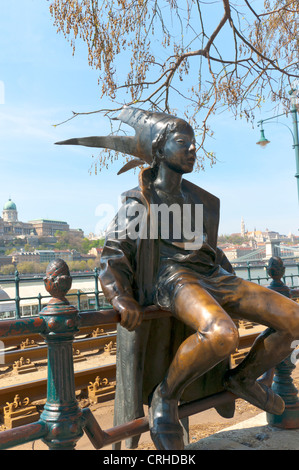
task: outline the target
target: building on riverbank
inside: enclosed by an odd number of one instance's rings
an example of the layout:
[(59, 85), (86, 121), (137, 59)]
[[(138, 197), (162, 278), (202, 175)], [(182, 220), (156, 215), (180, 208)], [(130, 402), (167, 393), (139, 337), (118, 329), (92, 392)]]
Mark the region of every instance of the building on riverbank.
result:
[(79, 235), (82, 239), (84, 236), (84, 232), (80, 229), (72, 229), (67, 222), (51, 219), (46, 219), (42, 218), (38, 219), (34, 219), (27, 222), (21, 222), (18, 217), (18, 212), (16, 204), (10, 199), (4, 204), (2, 212), (2, 218), (0, 215), (0, 238), (7, 240), (11, 240), (15, 238), (26, 238), (28, 243), (35, 237), (37, 241), (38, 237), (54, 237), (57, 231), (68, 232), (73, 233), (78, 236)]

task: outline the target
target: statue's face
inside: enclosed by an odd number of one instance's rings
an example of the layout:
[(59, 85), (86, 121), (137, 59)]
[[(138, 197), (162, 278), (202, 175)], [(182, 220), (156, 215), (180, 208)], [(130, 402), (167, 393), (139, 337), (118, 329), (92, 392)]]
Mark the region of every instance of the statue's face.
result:
[(165, 143), (163, 151), (163, 161), (164, 165), (181, 174), (192, 172), (196, 158), (196, 152), (194, 130), (186, 123), (178, 126), (174, 132), (170, 132)]

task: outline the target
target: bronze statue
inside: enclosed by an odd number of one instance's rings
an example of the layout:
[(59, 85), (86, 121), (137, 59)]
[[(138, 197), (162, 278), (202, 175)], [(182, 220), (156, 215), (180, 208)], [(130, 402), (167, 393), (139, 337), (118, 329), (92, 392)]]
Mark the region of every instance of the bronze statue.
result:
[[(187, 400), (196, 393), (193, 386), (200, 380), (203, 388), (210, 389), (202, 378), (216, 370), (213, 376), (214, 386), (224, 387), (258, 407), (273, 414), (282, 414), (285, 402), (258, 378), (290, 354), (292, 341), (299, 338), (299, 304), (262, 286), (237, 278), (223, 253), (217, 247), (217, 236), (219, 220), (219, 199), (206, 191), (183, 179), (183, 174), (192, 172), (196, 157), (194, 132), (191, 126), (182, 119), (162, 113), (149, 112), (133, 108), (124, 108), (117, 118), (133, 127), (136, 133), (134, 137), (93, 137), (60, 142), (60, 144), (74, 144), (112, 148), (138, 157), (124, 167), (123, 171), (143, 163), (150, 165), (140, 171), (139, 186), (124, 194), (124, 205), (108, 228), (101, 260), (101, 282), (104, 294), (121, 316), (117, 342), (118, 356), (116, 421), (136, 418), (143, 415), (142, 403), (149, 403), (149, 419), (151, 435), (157, 449), (184, 449), (183, 434), (178, 417), (178, 402)], [(238, 331), (233, 320), (239, 318), (249, 320), (269, 327), (258, 338), (246, 358), (235, 369), (227, 370), (227, 360), (238, 345)], [(189, 208), (191, 227), (188, 236), (178, 230), (183, 224), (176, 215), (170, 218), (168, 236), (163, 233), (163, 219), (152, 217), (155, 208), (164, 206), (182, 209), (175, 214), (183, 214), (184, 208)], [(153, 304), (171, 312), (171, 319), (162, 319), (151, 322), (142, 321), (143, 307)], [(198, 244), (194, 243), (196, 236), (196, 211), (197, 207), (203, 207), (202, 233)], [(136, 214), (142, 206), (145, 210), (136, 220)], [(230, 410), (218, 410), (224, 413), (230, 414)]]

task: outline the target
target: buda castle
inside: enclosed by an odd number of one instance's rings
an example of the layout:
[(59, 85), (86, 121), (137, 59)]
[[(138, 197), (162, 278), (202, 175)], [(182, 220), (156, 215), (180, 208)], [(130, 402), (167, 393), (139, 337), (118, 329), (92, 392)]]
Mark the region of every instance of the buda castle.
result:
[(0, 215), (0, 238), (7, 240), (15, 238), (45, 237), (53, 237), (58, 230), (65, 231), (70, 231), (70, 227), (66, 222), (46, 219), (40, 219), (32, 220), (26, 223), (18, 220), (18, 213), (16, 205), (10, 198), (3, 206), (2, 217)]

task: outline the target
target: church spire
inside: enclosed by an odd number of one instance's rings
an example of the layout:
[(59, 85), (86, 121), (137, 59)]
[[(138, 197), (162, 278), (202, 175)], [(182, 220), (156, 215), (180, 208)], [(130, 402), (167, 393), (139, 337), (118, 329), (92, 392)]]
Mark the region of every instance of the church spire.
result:
[(243, 217), (241, 219), (241, 236), (244, 237), (245, 237), (245, 225)]

